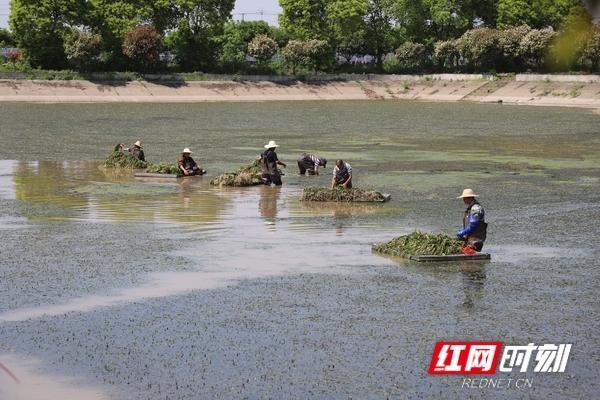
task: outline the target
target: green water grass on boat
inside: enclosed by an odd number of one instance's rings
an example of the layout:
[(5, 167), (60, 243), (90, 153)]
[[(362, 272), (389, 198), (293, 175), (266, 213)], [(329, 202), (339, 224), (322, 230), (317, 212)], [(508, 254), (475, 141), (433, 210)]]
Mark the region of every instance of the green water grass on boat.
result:
[(303, 190), (301, 201), (339, 202), (384, 202), (390, 199), (390, 195), (385, 195), (377, 191), (371, 190), (365, 190), (357, 188), (347, 189), (337, 187), (333, 189), (317, 187), (308, 187)]
[(417, 231), (407, 235), (397, 237), (386, 243), (378, 244), (373, 246), (373, 251), (380, 253), (394, 256), (407, 257), (421, 255), (435, 255), (439, 256), (457, 254), (461, 254), (461, 248), (465, 243), (444, 233), (434, 234)]
[(245, 166), (241, 167), (236, 171), (225, 173), (214, 178), (210, 182), (211, 185), (220, 186), (231, 186), (240, 187), (264, 184), (261, 178), (262, 173), (259, 160), (256, 160)]
[(147, 173), (168, 174), (174, 175), (181, 176), (183, 175), (181, 171), (177, 165), (171, 164), (162, 163), (156, 164), (149, 162), (146, 171)]
[(104, 166), (109, 168), (138, 169), (142, 169), (147, 168), (148, 164), (147, 162), (141, 161), (132, 155), (126, 152), (122, 151), (120, 145), (116, 145), (113, 151), (109, 154), (105, 160)]

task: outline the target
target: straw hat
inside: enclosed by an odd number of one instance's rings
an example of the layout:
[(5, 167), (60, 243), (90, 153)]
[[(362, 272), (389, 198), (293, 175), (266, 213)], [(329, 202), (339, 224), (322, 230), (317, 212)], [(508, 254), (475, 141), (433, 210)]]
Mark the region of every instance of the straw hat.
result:
[(476, 195), (472, 189), (468, 188), (466, 189), (464, 189), (461, 195), (457, 197), (458, 199), (462, 198), (477, 197), (479, 196), (477, 195)]
[(139, 140), (135, 142), (134, 145), (135, 146), (142, 148), (142, 144), (140, 140)]
[(268, 144), (263, 147), (266, 149), (275, 148), (279, 147), (274, 140), (270, 140)]
[(186, 147), (182, 152), (182, 154), (186, 153), (191, 154), (193, 154), (191, 150), (190, 149)]

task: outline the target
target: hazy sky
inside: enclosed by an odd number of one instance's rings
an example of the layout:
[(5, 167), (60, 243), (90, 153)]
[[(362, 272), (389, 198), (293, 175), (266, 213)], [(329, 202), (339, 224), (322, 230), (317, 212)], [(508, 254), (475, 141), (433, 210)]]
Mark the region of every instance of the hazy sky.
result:
[[(277, 14), (280, 10), (278, 0), (236, 0), (236, 6), (233, 12), (233, 18), (236, 20), (242, 20), (242, 13), (255, 13), (244, 15), (244, 20), (251, 20), (260, 19), (260, 10), (264, 11), (263, 19), (274, 25), (277, 20), (277, 16), (268, 14)], [(0, 27), (7, 27), (7, 21), (9, 10), (9, 5), (8, 7), (9, 0), (0, 0)]]

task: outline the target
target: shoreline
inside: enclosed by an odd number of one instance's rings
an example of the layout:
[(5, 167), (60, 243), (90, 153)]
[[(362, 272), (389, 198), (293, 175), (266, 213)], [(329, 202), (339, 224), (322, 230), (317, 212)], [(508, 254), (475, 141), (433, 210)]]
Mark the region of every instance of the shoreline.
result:
[(412, 76), (368, 77), (363, 80), (340, 80), (275, 82), (262, 77), (256, 80), (246, 81), (229, 80), (217, 81), (89, 81), (82, 80), (60, 81), (0, 79), (0, 102), (47, 103), (177, 103), (232, 102), (343, 100), (382, 100), (386, 101), (405, 100), (436, 102), (461, 102), (570, 107), (600, 109), (600, 81), (592, 78), (586, 81), (554, 79), (536, 80), (536, 76), (525, 79), (519, 76), (494, 80), (483, 78), (479, 75), (435, 76), (416, 77)]

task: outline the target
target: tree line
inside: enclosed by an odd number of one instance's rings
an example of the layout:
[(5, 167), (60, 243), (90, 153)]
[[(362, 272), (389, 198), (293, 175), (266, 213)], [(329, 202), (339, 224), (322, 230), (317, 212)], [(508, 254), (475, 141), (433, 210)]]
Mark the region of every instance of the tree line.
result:
[(592, 17), (580, 0), (279, 0), (282, 10), (277, 28), (264, 22), (235, 22), (230, 19), (235, 0), (11, 0), (10, 31), (0, 29), (0, 47), (16, 46), (20, 50), (3, 56), (14, 68), (75, 69), (81, 71), (111, 71), (126, 70), (142, 72), (171, 71), (194, 71), (235, 73), (380, 72), (395, 73), (444, 72), (506, 72), (560, 70), (600, 71), (600, 28), (592, 23)]

